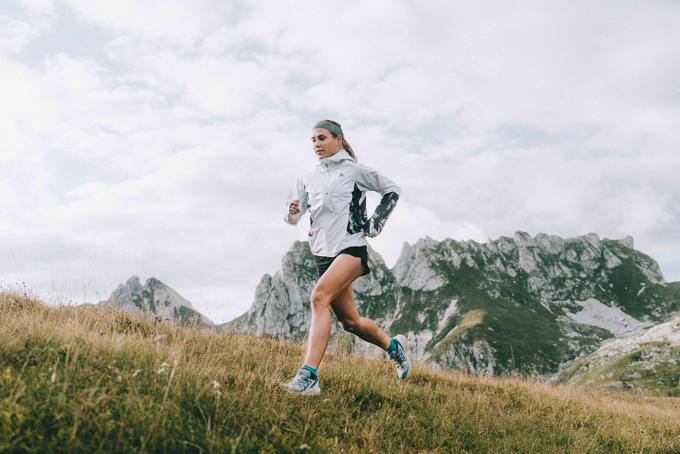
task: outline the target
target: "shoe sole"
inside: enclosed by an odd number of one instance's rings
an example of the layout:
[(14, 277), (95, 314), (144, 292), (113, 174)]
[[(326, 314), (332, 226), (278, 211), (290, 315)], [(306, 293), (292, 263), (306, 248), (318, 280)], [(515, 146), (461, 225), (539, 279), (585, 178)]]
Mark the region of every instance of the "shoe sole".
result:
[(320, 387), (316, 386), (307, 389), (301, 392), (295, 391), (289, 389), (283, 384), (281, 384), (280, 387), (287, 392), (291, 394), (302, 395), (306, 396), (319, 395), (320, 393)]
[(318, 387), (313, 387), (302, 392), (301, 395), (309, 396), (318, 395), (320, 394), (320, 388)]

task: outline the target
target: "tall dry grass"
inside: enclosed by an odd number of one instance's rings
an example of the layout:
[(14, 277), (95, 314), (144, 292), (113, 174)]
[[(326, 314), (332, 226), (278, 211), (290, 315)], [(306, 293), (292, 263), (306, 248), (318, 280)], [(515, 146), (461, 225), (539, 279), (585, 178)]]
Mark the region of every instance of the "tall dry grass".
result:
[(649, 398), (622, 393), (606, 394), (512, 378), (486, 379), (451, 373), (439, 373), (416, 367), (413, 376), (405, 382), (397, 381), (390, 362), (340, 354), (329, 354), (320, 368), (322, 395), (308, 398), (286, 394), (277, 385), (292, 375), (303, 357), (303, 346), (269, 339), (212, 333), (206, 330), (175, 327), (137, 319), (119, 310), (79, 307), (48, 308), (38, 301), (18, 295), (0, 294), (0, 452), (395, 452), (680, 452), (680, 398)]

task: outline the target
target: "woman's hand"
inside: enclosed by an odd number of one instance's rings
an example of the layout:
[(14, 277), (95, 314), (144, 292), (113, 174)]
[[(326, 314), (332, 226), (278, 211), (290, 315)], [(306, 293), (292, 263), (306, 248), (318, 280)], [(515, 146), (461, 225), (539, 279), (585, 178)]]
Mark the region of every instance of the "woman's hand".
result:
[(296, 215), (300, 213), (300, 204), (299, 200), (293, 200), (289, 206), (289, 214), (294, 215)]

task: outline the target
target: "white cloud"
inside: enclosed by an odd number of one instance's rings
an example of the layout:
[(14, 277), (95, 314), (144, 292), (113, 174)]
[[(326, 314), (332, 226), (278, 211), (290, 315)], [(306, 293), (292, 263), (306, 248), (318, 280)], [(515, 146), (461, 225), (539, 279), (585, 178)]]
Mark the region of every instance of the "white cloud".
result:
[(54, 0), (20, 0), (20, 3), (24, 5), (30, 11), (35, 14), (42, 15), (46, 15), (52, 13), (54, 10)]
[(28, 22), (4, 16), (0, 16), (0, 63), (4, 56), (13, 54), (21, 50), (29, 41), (46, 28), (45, 24), (41, 22)]
[[(0, 227), (5, 234), (0, 242), (0, 281), (25, 280), (54, 300), (97, 300), (131, 275), (156, 276), (174, 287), (215, 320), (225, 320), (248, 307), (261, 274), (275, 272), (293, 239), (306, 239), (305, 225), (293, 229), (281, 222), (283, 196), (296, 176), (315, 165), (308, 138), (310, 126), (320, 117), (339, 118), (360, 160), (395, 179), (403, 188), (403, 196), (383, 235), (370, 243), (393, 264), (404, 242), (424, 237), (484, 240), (522, 230), (572, 236), (594, 231), (609, 238), (632, 234), (638, 246), (659, 259), (668, 279), (680, 280), (677, 256), (680, 240), (667, 233), (680, 219), (674, 203), (680, 196), (677, 180), (680, 113), (677, 78), (680, 67), (680, 9), (668, 3), (645, 4), (550, 2), (495, 3), (358, 1), (333, 5), (311, 2), (117, 2), (69, 0), (56, 7), (49, 1), (26, 0), (35, 18), (0, 22), (0, 141)], [(78, 14), (86, 29), (97, 28), (108, 40), (100, 54), (85, 58), (65, 47), (31, 66), (21, 60), (21, 50), (45, 27), (59, 27), (58, 15)]]
[(140, 2), (133, 0), (120, 0), (113, 2), (105, 0), (65, 0), (84, 20), (111, 30), (118, 33), (128, 33), (150, 39), (157, 39), (189, 47), (197, 40), (222, 24), (232, 14), (232, 2), (227, 2), (215, 0), (196, 0), (189, 2), (177, 0), (151, 0)]

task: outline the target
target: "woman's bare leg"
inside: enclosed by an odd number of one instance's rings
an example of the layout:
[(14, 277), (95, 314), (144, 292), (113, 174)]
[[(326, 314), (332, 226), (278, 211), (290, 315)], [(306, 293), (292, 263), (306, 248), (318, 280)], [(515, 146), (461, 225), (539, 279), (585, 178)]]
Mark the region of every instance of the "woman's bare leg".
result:
[(357, 311), (351, 284), (344, 288), (331, 304), (332, 309), (345, 330), (356, 335), (362, 339), (379, 347), (386, 350), (390, 343), (390, 338), (377, 325), (374, 321), (364, 317), (360, 317)]
[(331, 265), (318, 281), (312, 292), (311, 301), (312, 313), (307, 352), (304, 363), (310, 367), (318, 368), (325, 353), (329, 340), (331, 328), (330, 304), (347, 287), (362, 273), (361, 259), (345, 254), (341, 254), (333, 261)]

